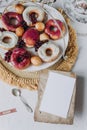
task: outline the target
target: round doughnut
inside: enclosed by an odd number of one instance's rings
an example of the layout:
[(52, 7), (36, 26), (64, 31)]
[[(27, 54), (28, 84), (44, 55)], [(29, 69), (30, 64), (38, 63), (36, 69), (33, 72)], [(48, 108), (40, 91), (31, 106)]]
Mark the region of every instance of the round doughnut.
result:
[[(21, 15), (15, 12), (8, 12), (2, 15), (2, 23), (4, 24), (4, 28), (7, 30), (11, 31), (15, 31), (17, 27), (21, 26), (23, 19)], [(14, 23), (15, 20), (16, 23)]]
[(24, 20), (27, 24), (28, 25), (32, 24), (32, 22), (35, 23), (38, 21), (43, 21), (44, 19), (45, 12), (39, 8), (34, 6), (30, 6), (26, 8), (23, 12), (23, 18)]
[[(62, 37), (62, 35), (63, 34), (65, 33), (65, 26), (63, 22), (59, 20), (56, 20), (56, 21), (58, 24), (58, 25), (56, 24), (54, 20), (53, 19), (49, 19), (51, 20), (48, 20), (46, 24), (45, 33), (47, 33), (50, 37), (51, 38), (54, 40), (56, 40)], [(60, 28), (59, 30), (58, 26), (59, 25)], [(60, 29), (61, 29), (62, 30), (61, 31), (60, 32)], [(61, 32), (62, 31), (62, 33), (61, 35)]]
[(38, 22), (35, 24), (35, 28), (39, 31), (42, 32), (40, 31), (44, 31), (45, 27), (45, 24), (42, 22)]
[(22, 36), (24, 32), (24, 28), (20, 26), (21, 27), (16, 28), (16, 34), (19, 38), (20, 37)]
[(23, 35), (22, 39), (25, 43), (27, 47), (35, 47), (33, 46), (37, 43), (35, 42), (39, 40), (39, 32), (35, 29), (31, 28), (27, 30)]
[(38, 49), (38, 54), (41, 59), (45, 62), (51, 62), (55, 60), (57, 58), (60, 51), (59, 52), (59, 47), (54, 44), (53, 44), (49, 42), (44, 44)]
[(31, 58), (31, 62), (34, 66), (38, 66), (42, 64), (42, 61), (40, 57), (38, 56), (34, 56), (32, 57)]
[(0, 47), (7, 50), (11, 49), (15, 47), (18, 41), (18, 37), (15, 33), (8, 31), (2, 31), (4, 32), (0, 32)]
[(18, 69), (23, 69), (29, 66), (30, 64), (30, 53), (26, 50), (23, 48), (15, 48), (12, 53), (11, 56), (11, 62), (14, 66), (15, 67)]
[(43, 41), (51, 39), (49, 37), (46, 33), (42, 33), (41, 35), (40, 33), (40, 41)]

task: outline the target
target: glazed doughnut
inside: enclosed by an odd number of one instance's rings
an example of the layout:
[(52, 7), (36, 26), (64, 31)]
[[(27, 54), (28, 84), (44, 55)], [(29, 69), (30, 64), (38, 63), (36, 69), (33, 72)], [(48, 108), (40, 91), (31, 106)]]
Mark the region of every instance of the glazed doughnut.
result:
[(31, 28), (27, 30), (24, 34), (22, 38), (22, 39), (25, 43), (27, 47), (35, 47), (33, 46), (37, 43), (35, 42), (39, 40), (39, 32), (35, 29)]
[(31, 22), (36, 23), (38, 21), (43, 21), (44, 20), (45, 12), (39, 8), (34, 6), (29, 6), (31, 7), (27, 7), (23, 12), (23, 17), (24, 21), (28, 24), (26, 25), (30, 25), (33, 23)]
[(30, 53), (26, 50), (23, 48), (15, 48), (12, 53), (11, 56), (11, 63), (14, 64), (12, 65), (18, 69), (23, 69), (29, 66), (30, 64)]
[[(53, 19), (49, 19), (51, 20), (48, 20), (46, 24), (45, 33), (47, 33), (50, 37), (51, 38), (54, 40), (56, 40), (62, 37), (62, 35), (62, 34), (66, 34), (65, 33), (65, 29), (66, 31), (64, 23), (62, 21), (58, 20), (56, 20), (56, 21), (60, 27), (61, 29), (61, 31), (60, 31), (60, 30)], [(61, 35), (61, 32), (62, 30), (62, 33)]]
[(59, 47), (54, 44), (53, 44), (49, 42), (44, 44), (38, 49), (38, 54), (41, 59), (45, 62), (51, 62), (55, 60), (57, 58), (60, 51), (59, 52)]
[[(15, 31), (17, 27), (21, 26), (23, 20), (21, 15), (15, 12), (8, 12), (2, 15), (2, 23), (4, 24), (4, 28), (7, 30), (11, 31)], [(14, 20), (16, 20), (16, 23), (13, 23)], [(13, 21), (12, 22), (12, 20), (13, 20)]]
[(0, 47), (7, 50), (11, 49), (15, 47), (18, 41), (18, 38), (16, 34), (12, 32), (8, 31), (2, 31), (4, 32), (0, 32)]

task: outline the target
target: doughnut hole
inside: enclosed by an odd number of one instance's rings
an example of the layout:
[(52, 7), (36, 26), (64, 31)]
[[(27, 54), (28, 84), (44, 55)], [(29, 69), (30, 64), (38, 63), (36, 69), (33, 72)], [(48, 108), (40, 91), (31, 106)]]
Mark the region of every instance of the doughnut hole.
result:
[(55, 26), (50, 26), (49, 30), (50, 28), (50, 32), (51, 31), (55, 32), (59, 29)]
[(36, 29), (41, 32), (42, 31), (44, 31), (45, 27), (44, 23), (40, 22), (37, 22), (35, 25)]
[(19, 38), (20, 37), (22, 36), (24, 32), (24, 28), (20, 26), (21, 27), (16, 28), (16, 34)]
[(6, 44), (12, 43), (10, 42), (12, 41), (11, 37), (5, 36), (7, 37), (4, 37), (2, 41)]
[(40, 33), (40, 41), (43, 41), (51, 39), (49, 37), (46, 33), (42, 33), (41, 35)]
[(31, 62), (34, 66), (38, 66), (42, 64), (42, 62), (41, 58), (37, 56), (33, 56), (32, 58), (31, 56)]
[(46, 53), (47, 56), (51, 56), (52, 54), (52, 49), (51, 48), (47, 48), (45, 53)]
[(16, 26), (18, 24), (18, 20), (15, 18), (10, 18), (9, 22), (11, 23), (9, 24)]
[(22, 4), (18, 4), (16, 5), (15, 6), (16, 12), (20, 14), (22, 14), (22, 13), (24, 10), (24, 6)]

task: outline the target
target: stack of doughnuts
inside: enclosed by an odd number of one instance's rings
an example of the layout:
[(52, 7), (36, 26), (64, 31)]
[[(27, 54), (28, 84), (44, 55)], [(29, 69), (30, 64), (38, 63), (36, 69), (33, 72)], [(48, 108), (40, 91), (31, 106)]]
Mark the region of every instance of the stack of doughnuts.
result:
[[(59, 47), (53, 42), (52, 41), (58, 40), (64, 36), (62, 35), (65, 35), (66, 30), (64, 22), (58, 19), (49, 19), (49, 18), (45, 11), (44, 11), (40, 8), (38, 6), (32, 5), (27, 7), (19, 3), (15, 5), (14, 10), (15, 11), (9, 11), (4, 13), (1, 18), (2, 23), (4, 30), (2, 31), (0, 31), (0, 48), (1, 48), (8, 51), (5, 54), (5, 59), (6, 61), (11, 63), (12, 65), (18, 69), (24, 69), (30, 66), (30, 65), (39, 66), (45, 63), (51, 62), (57, 59), (59, 55), (60, 51)], [(32, 48), (35, 48), (35, 53), (31, 52)]]

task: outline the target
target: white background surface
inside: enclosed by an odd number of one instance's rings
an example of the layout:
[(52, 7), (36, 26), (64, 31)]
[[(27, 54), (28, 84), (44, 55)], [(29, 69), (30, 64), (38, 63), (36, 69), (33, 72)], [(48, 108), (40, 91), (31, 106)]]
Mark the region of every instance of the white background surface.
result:
[[(76, 100), (75, 113), (74, 124), (72, 125), (64, 125), (56, 124), (58, 125), (52, 124), (41, 123), (35, 122), (33, 120), (33, 114), (28, 113), (23, 105), (24, 104), (21, 104), (20, 100), (15, 97), (12, 96), (10, 99), (12, 99), (15, 105), (20, 103), (19, 110), (20, 108), (20, 112), (15, 113), (10, 115), (7, 115), (0, 117), (0, 130), (86, 130), (87, 128), (87, 36), (78, 36), (79, 53), (77, 61), (73, 69), (73, 72), (76, 72), (77, 76), (78, 74), (77, 83), (77, 87)], [(32, 92), (25, 90), (21, 91), (23, 92), (24, 97), (26, 97), (28, 101), (34, 109), (37, 99), (37, 92)], [(11, 87), (1, 81), (0, 82), (0, 91), (2, 91), (2, 95), (4, 99), (5, 97), (6, 99), (6, 102), (9, 103), (9, 98), (6, 98), (6, 93), (7, 94), (9, 94), (11, 91)], [(57, 7), (59, 2), (57, 2), (56, 7)], [(1, 105), (1, 99), (0, 101), (0, 107), (3, 103)], [(60, 1), (61, 3), (61, 0), (57, 0)], [(0, 97), (1, 98), (1, 95)]]

